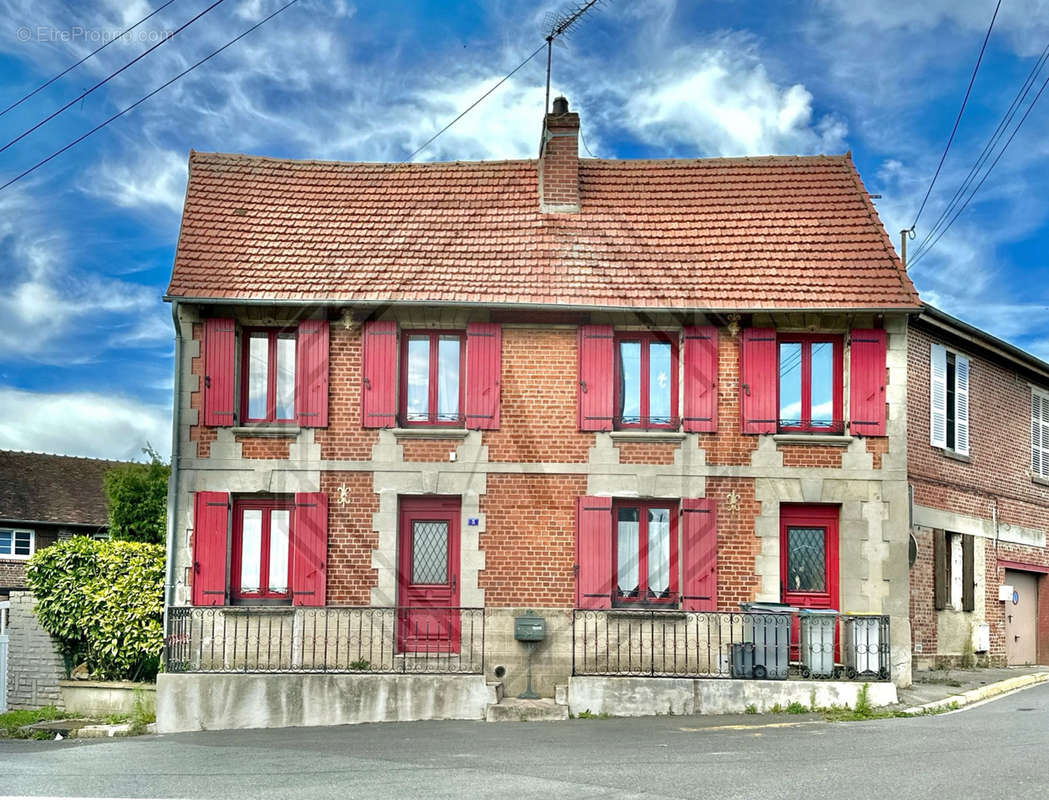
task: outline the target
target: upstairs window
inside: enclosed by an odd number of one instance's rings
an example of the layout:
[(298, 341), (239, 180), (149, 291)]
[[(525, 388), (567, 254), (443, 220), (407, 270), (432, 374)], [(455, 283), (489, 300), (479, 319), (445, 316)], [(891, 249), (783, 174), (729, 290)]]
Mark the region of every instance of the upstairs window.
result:
[(292, 423), (296, 421), (295, 400), (296, 376), (296, 335), (294, 331), (267, 330), (252, 329), (244, 331), (242, 363), (242, 400), (241, 419), (247, 423), (269, 422), (280, 423)]
[(459, 332), (406, 332), (402, 335), (401, 415), (402, 424), (411, 425), (463, 426), (463, 387), (461, 377), (465, 373), (463, 335)]
[(1032, 388), (1031, 399), (1031, 457), (1032, 473), (1043, 478), (1049, 479), (1049, 393), (1038, 390)]
[(289, 585), (289, 570), (294, 503), (274, 500), (237, 501), (234, 505), (234, 526), (231, 586), (233, 599), (245, 599), (290, 600)]
[(970, 444), (969, 429), (969, 404), (970, 362), (968, 358), (934, 343), (930, 352), (930, 442), (933, 447), (938, 447), (963, 455), (969, 455)]
[(35, 542), (34, 532), (29, 530), (0, 528), (0, 558), (26, 559), (33, 555)]
[(838, 336), (779, 334), (778, 339), (778, 430), (784, 432), (841, 433), (844, 429), (842, 407), (842, 339)]
[(617, 336), (615, 342), (615, 428), (620, 429), (655, 429), (664, 428), (677, 429), (679, 422), (677, 414), (678, 386), (678, 358), (676, 342), (655, 333), (624, 333)]
[(613, 542), (614, 600), (617, 604), (652, 603), (674, 603), (678, 602), (677, 579), (677, 504), (663, 501), (650, 503), (632, 502), (615, 503), (613, 510), (614, 531)]

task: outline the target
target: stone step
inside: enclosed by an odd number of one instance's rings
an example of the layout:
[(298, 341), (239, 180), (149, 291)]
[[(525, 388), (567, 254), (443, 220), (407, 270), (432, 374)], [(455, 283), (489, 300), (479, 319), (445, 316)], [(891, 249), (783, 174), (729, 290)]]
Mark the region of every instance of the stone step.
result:
[(516, 698), (504, 698), (500, 703), (487, 706), (486, 718), (488, 722), (545, 721), (568, 720), (568, 706), (556, 704), (553, 699), (547, 698), (535, 700), (527, 700)]
[(497, 682), (487, 682), (488, 700), (489, 705), (498, 704), (504, 698), (504, 690), (502, 682), (495, 681)]

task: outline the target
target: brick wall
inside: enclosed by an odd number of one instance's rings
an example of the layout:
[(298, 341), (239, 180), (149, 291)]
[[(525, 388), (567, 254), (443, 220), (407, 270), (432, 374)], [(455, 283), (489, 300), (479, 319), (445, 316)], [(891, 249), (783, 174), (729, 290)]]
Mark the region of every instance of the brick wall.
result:
[(575, 518), (575, 499), (586, 493), (586, 477), (571, 475), (547, 475), (541, 476), (488, 474), (486, 494), (481, 497), (481, 511), (485, 516), (485, 532), (480, 535), (480, 547), (485, 553), (485, 568), (479, 575), (479, 587), (485, 590), (486, 606), (568, 607), (574, 604)]
[(288, 459), (290, 440), (285, 438), (272, 438), (248, 436), (237, 436), (236, 441), (242, 445), (242, 457), (249, 459)]
[[(760, 552), (760, 541), (755, 534), (754, 522), (761, 510), (761, 504), (754, 497), (754, 479), (718, 478), (708, 478), (707, 483), (707, 496), (715, 501), (717, 510), (718, 566), (718, 611), (739, 611), (739, 603), (753, 601), (759, 589), (759, 581), (755, 573), (755, 556)], [(739, 498), (735, 508), (729, 502), (729, 496), (734, 492)]]
[(26, 586), (25, 579), (25, 560), (0, 560), (0, 589), (23, 588)]
[(700, 446), (706, 449), (707, 463), (717, 465), (745, 465), (750, 463), (752, 453), (757, 447), (759, 437), (740, 433), (741, 419), (739, 381), (740, 337), (729, 335), (726, 329), (718, 328), (718, 434), (702, 436)]
[(631, 442), (618, 442), (616, 446), (619, 451), (619, 462), (625, 464), (647, 464), (668, 465), (674, 463), (674, 454), (680, 443), (661, 443)]
[(790, 443), (790, 444), (777, 444), (777, 450), (783, 454), (783, 467), (822, 468), (840, 469), (842, 465), (842, 449), (837, 447), (820, 446)]
[(532, 462), (585, 462), (595, 439), (595, 435), (577, 430), (577, 331), (573, 329), (504, 327), (502, 337), (501, 404), (500, 430), (483, 432), (483, 444), (488, 446), (489, 461)]
[(190, 426), (189, 433), (189, 440), (196, 442), (197, 458), (210, 458), (210, 445), (217, 437), (217, 428), (203, 425), (204, 343), (203, 323), (193, 323), (192, 328), (192, 338), (199, 343), (199, 355), (191, 359), (191, 373), (198, 377), (197, 389), (190, 394), (190, 408), (197, 411), (198, 424)]
[(8, 629), (7, 700), (9, 709), (30, 709), (48, 705), (63, 706), (58, 681), (66, 678), (64, 661), (53, 639), (39, 624), (33, 611), (34, 599), (30, 592), (12, 592), (10, 596), (10, 625)]
[(321, 445), (321, 458), (326, 459), (353, 460), (368, 460), (379, 434), (374, 430), (361, 428), (360, 390), (362, 349), (361, 342), (361, 330), (358, 326), (347, 330), (342, 324), (333, 322), (330, 326), (329, 397), (329, 424), (327, 428), (315, 430), (315, 441)]
[[(373, 492), (371, 474), (359, 472), (322, 472), (320, 490), (329, 496), (328, 564), (326, 600), (329, 605), (370, 605), (370, 589), (376, 585), (376, 570), (371, 567), (371, 553), (378, 545), (378, 534), (372, 530), (372, 516), (378, 509), (378, 496)], [(346, 485), (347, 503), (339, 504), (340, 488)]]

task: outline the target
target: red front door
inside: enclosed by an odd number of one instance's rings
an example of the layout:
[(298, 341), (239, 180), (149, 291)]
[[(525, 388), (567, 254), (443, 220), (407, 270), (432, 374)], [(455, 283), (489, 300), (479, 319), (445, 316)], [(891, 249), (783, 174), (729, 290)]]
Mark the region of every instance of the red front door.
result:
[[(780, 567), (782, 602), (801, 608), (838, 609), (838, 529), (839, 507), (823, 505), (782, 505), (780, 511), (781, 528)], [(798, 626), (796, 618), (792, 627), (791, 645), (793, 658), (797, 658)]]
[(460, 629), (458, 576), (459, 568), (459, 538), (460, 500), (456, 498), (400, 498), (398, 576), (398, 651), (403, 652), (458, 652)]

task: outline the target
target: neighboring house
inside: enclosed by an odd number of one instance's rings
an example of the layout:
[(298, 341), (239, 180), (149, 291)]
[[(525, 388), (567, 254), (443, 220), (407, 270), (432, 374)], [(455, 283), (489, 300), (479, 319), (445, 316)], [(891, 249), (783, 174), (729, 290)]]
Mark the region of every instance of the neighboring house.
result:
[(1049, 663), (1049, 551), (1045, 546), (1049, 525), (1049, 364), (934, 308), (927, 307), (912, 321), (909, 332), (908, 475), (913, 494), (913, 566), (911, 570), (911, 607), (915, 661), (919, 664), (955, 664), (976, 658), (996, 664)]
[(740, 601), (764, 600), (890, 617), (893, 679), (910, 682), (906, 441), (907, 319), (920, 305), (849, 156), (611, 161), (578, 158), (579, 117), (560, 99), (545, 120), (540, 159), (476, 163), (358, 164), (192, 153), (183, 219), (169, 291), (177, 329), (169, 667), (176, 670), (308, 671), (453, 669), (483, 646), (483, 672), (515, 693), (524, 688), (528, 650), (514, 640), (514, 616), (531, 609), (547, 621), (546, 640), (535, 650), (534, 682), (545, 696), (575, 673), (725, 675)]
[(11, 591), (25, 588), (25, 561), (37, 551), (71, 535), (101, 536), (106, 533), (107, 513), (103, 484), (103, 475), (121, 462), (28, 452), (0, 451), (0, 597), (5, 599)]

